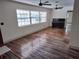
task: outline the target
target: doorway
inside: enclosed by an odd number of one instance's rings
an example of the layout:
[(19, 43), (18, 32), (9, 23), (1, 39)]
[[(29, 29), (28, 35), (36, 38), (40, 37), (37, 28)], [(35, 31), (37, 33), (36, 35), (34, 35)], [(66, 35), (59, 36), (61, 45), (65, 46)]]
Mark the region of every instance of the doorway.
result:
[(72, 24), (72, 20), (73, 10), (69, 10), (71, 11), (67, 11), (66, 20), (65, 25), (66, 31), (65, 31), (68, 36), (70, 36), (71, 28)]
[(4, 46), (3, 45), (3, 40), (1, 31), (1, 27), (0, 30), (0, 47)]

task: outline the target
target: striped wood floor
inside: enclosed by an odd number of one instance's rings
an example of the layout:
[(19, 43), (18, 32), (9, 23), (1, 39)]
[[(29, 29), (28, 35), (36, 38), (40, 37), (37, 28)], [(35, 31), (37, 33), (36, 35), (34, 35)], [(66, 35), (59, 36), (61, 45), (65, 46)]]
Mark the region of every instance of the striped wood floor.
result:
[(79, 51), (75, 49), (71, 49), (69, 46), (69, 41), (68, 37), (64, 34), (64, 30), (62, 29), (61, 29), (53, 28), (55, 29), (49, 28), (46, 29), (36, 33), (30, 34), (32, 35), (25, 36), (16, 40), (13, 41), (7, 44), (7, 45), (11, 50), (11, 51), (3, 55), (6, 56), (6, 59), (79, 59)]

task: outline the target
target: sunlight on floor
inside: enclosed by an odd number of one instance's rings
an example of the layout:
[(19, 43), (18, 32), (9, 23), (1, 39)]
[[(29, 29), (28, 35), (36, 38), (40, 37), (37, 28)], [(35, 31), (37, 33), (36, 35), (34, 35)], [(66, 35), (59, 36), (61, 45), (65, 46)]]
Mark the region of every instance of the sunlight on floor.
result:
[[(31, 42), (29, 42), (26, 46), (26, 44), (21, 47), (21, 53), (23, 54), (20, 54), (24, 57), (28, 57), (32, 52), (36, 51), (36, 49), (38, 49), (44, 45), (46, 44), (47, 40), (46, 39), (46, 35), (44, 35), (39, 38), (37, 38)], [(26, 51), (26, 52), (25, 53), (25, 51)]]

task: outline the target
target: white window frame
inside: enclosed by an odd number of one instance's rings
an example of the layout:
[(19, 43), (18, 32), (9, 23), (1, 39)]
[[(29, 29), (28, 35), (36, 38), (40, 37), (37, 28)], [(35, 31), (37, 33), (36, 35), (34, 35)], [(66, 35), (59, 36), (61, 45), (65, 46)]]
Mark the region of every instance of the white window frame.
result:
[[(18, 22), (18, 25), (19, 27), (22, 27), (22, 26), (28, 26), (28, 25), (39, 24), (39, 23), (44, 23), (44, 22), (47, 22), (47, 12), (46, 11), (30, 11), (30, 10), (24, 10), (24, 9), (16, 9), (16, 14), (17, 14), (17, 22)], [(38, 18), (39, 21), (35, 23), (32, 23), (32, 16), (31, 16), (31, 12), (36, 12), (39, 13), (38, 17), (35, 16), (35, 18)], [(19, 15), (18, 10), (19, 12), (24, 13), (24, 14), (28, 12), (28, 16), (25, 15)], [(42, 12), (42, 13), (46, 13), (46, 16), (43, 17), (41, 17), (41, 14), (40, 14)], [(46, 19), (46, 21), (41, 21), (41, 18), (45, 18)], [(29, 20), (23, 20), (23, 18), (22, 17), (25, 17), (24, 19), (27, 19), (28, 18)], [(29, 21), (27, 22), (27, 21)], [(21, 18), (20, 17), (21, 17)], [(29, 23), (28, 23), (29, 22)], [(24, 24), (23, 24), (24, 23)], [(25, 24), (26, 23), (26, 24)]]
[[(16, 12), (17, 13), (17, 21), (18, 21), (18, 25), (20, 28), (21, 26), (27, 26), (27, 25), (30, 25), (30, 13), (29, 10), (22, 10), (22, 9), (17, 9)], [(28, 16), (25, 15), (27, 12), (29, 15)], [(28, 19), (27, 18), (28, 18)], [(27, 19), (27, 20), (26, 19)], [(28, 22), (29, 22), (29, 23)]]
[[(32, 17), (32, 12), (37, 12), (39, 15), (39, 11), (30, 11), (31, 23), (32, 24), (36, 24), (40, 23), (40, 17), (39, 19), (40, 15), (37, 17), (36, 16)], [(38, 22), (34, 23), (33, 22), (32, 18), (38, 18)]]
[[(47, 22), (47, 12), (45, 11), (41, 11), (40, 13), (40, 23)], [(41, 13), (46, 13), (46, 16), (42, 17), (41, 17)], [(45, 18), (45, 22), (44, 20), (43, 22), (41, 18)]]

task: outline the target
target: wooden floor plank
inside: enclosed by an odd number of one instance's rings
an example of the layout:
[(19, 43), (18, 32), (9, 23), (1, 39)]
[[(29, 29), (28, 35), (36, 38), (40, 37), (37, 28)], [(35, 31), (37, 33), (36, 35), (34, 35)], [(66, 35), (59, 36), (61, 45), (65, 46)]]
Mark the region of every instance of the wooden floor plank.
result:
[(78, 50), (76, 50), (69, 48), (69, 41), (68, 36), (65, 35), (64, 30), (65, 29), (52, 28), (49, 28), (45, 29), (41, 31), (34, 33), (30, 35), (26, 36), (23, 37), (13, 41), (7, 44), (6, 44), (11, 50), (10, 54), (9, 52), (6, 54), (4, 55), (8, 58), (6, 59), (79, 59), (79, 55), (78, 57), (79, 53)]

